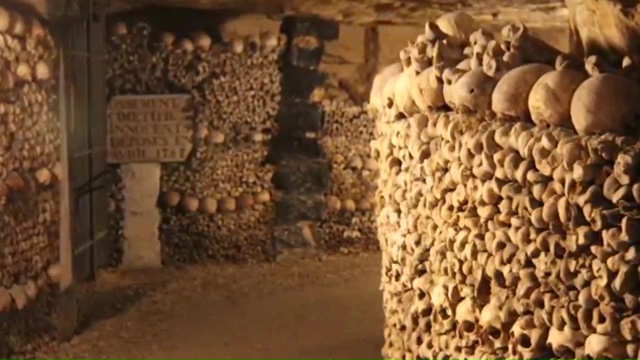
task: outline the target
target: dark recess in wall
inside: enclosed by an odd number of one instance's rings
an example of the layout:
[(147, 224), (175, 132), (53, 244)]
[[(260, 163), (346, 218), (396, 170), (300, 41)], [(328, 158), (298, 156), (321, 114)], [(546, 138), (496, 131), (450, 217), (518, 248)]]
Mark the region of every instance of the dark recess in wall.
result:
[[(378, 69), (380, 49), (378, 28), (374, 26), (365, 27), (365, 63), (363, 69), (364, 80), (367, 85), (366, 94), (370, 93), (372, 84)], [(358, 104), (370, 100), (365, 94), (365, 99), (360, 98), (356, 99)]]
[(300, 250), (313, 252), (317, 250), (317, 242), (301, 224), (319, 222), (325, 210), (323, 193), (329, 185), (329, 166), (321, 145), (315, 136), (306, 136), (310, 133), (315, 134), (322, 130), (324, 114), (322, 109), (316, 105), (309, 103), (309, 96), (314, 89), (326, 81), (326, 75), (320, 73), (318, 69), (324, 50), (324, 41), (337, 39), (339, 28), (337, 23), (302, 15), (285, 17), (279, 31), (287, 35), (288, 43), (281, 64), (283, 90), (280, 109), (277, 115), (278, 131), (275, 137), (271, 141), (268, 160), (277, 166), (272, 181), (279, 194), (275, 203), (276, 209), (276, 219), (274, 239), (274, 246), (277, 257)]

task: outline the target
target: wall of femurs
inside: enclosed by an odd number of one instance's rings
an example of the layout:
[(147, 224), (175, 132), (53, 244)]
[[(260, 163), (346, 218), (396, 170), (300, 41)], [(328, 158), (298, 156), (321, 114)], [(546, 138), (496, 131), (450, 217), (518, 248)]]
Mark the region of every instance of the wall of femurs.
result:
[(509, 26), (503, 30), (503, 40), (495, 41), (491, 33), (479, 30), (462, 15), (451, 15), (444, 22), (428, 23), (423, 34), (400, 55), (403, 66), (388, 68), (378, 75), (371, 94), (377, 116), (377, 138), (371, 147), (381, 167), (377, 195), (378, 232), (383, 254), (382, 284), (386, 322), (383, 354), (386, 359), (505, 358), (535, 359), (638, 358), (640, 329), (638, 233), (640, 200), (637, 128), (637, 66), (628, 58), (620, 67), (602, 66), (597, 57), (590, 57), (584, 64), (559, 56), (553, 68), (554, 54), (529, 35), (525, 26)]
[(48, 28), (27, 14), (0, 6), (0, 146), (2, 150), (0, 154), (0, 357), (31, 356), (34, 345), (47, 340), (51, 333), (51, 324), (48, 320), (61, 271), (59, 264), (59, 198), (57, 182), (60, 176), (59, 153), (59, 125), (57, 115), (57, 84), (54, 72), (57, 56), (57, 49)]
[(375, 123), (361, 105), (357, 105), (343, 94), (337, 98), (323, 99), (322, 104), (325, 114), (324, 131), (320, 143), (330, 164), (329, 187), (325, 192), (326, 212), (319, 227), (321, 239), (325, 239), (325, 246), (331, 250), (341, 251), (378, 249), (378, 242), (370, 240), (376, 238), (375, 216), (374, 211), (377, 174), (377, 164), (370, 156), (370, 142), (374, 135)]
[[(273, 216), (272, 187), (270, 179), (273, 170), (270, 165), (263, 164), (268, 148), (266, 143), (274, 130), (280, 94), (280, 75), (278, 60), (283, 44), (276, 34), (233, 42), (228, 48), (219, 48), (204, 31), (193, 37), (177, 38), (172, 32), (161, 33), (144, 23), (130, 24), (118, 23), (113, 27), (108, 43), (109, 64), (107, 79), (109, 95), (181, 93), (191, 94), (195, 100), (195, 138), (192, 152), (184, 163), (163, 164), (161, 178), (162, 197), (158, 203), (162, 210), (161, 238), (164, 261), (193, 261), (210, 257), (232, 260), (245, 260), (264, 256), (271, 241), (271, 220)], [(152, 56), (149, 68), (141, 71), (139, 60), (141, 56)], [(116, 197), (116, 206), (123, 200)]]
[[(376, 249), (372, 200), (375, 168), (369, 157), (369, 142), (372, 138), (374, 125), (362, 105), (354, 102), (333, 78), (322, 73), (313, 62), (322, 58), (322, 51), (310, 54), (298, 50), (299, 38), (294, 20), (289, 28), (280, 33), (280, 24), (256, 15), (242, 15), (216, 23), (217, 30), (210, 24), (197, 31), (163, 27), (160, 21), (140, 21), (124, 15), (113, 19), (108, 40), (107, 82), (109, 98), (118, 95), (189, 94), (195, 99), (195, 124), (193, 149), (185, 162), (163, 163), (161, 173), (161, 195), (158, 203), (162, 216), (159, 229), (163, 262), (190, 262), (208, 259), (223, 261), (252, 261), (272, 258), (277, 250), (293, 247), (334, 250)], [(123, 232), (123, 191), (127, 183), (119, 176), (112, 192), (112, 231), (120, 243), (126, 243)], [(113, 166), (117, 173), (121, 166)]]

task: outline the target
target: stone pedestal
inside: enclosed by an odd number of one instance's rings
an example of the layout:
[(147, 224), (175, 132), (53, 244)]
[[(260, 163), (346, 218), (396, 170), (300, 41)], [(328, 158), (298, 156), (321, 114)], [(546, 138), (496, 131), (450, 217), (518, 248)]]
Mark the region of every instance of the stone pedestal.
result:
[(124, 238), (122, 268), (148, 268), (161, 266), (161, 246), (159, 232), (159, 227), (161, 220), (161, 215), (157, 205), (160, 188), (161, 163), (133, 163), (120, 165), (124, 184), (123, 196), (124, 200), (123, 208), (124, 218), (123, 232)]

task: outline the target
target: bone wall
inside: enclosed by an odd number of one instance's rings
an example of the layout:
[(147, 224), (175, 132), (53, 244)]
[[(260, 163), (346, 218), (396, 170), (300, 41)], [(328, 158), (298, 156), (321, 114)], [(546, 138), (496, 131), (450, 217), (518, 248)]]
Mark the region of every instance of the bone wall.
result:
[[(594, 136), (578, 138), (564, 129), (541, 129), (525, 123), (487, 122), (480, 118), (460, 114), (438, 113), (380, 125), (381, 161), (379, 231), (383, 255), (383, 288), (386, 319), (384, 356), (391, 359), (442, 358), (534, 358), (637, 357), (638, 286), (636, 233), (639, 223), (635, 209), (640, 198), (633, 197), (632, 184), (620, 185), (614, 169), (638, 152), (637, 141), (627, 137)], [(561, 179), (537, 168), (544, 160), (526, 151), (554, 153), (578, 145), (593, 153), (588, 160), (570, 165)], [(504, 156), (515, 162), (504, 165), (504, 176), (493, 175), (499, 164), (492, 160)], [(490, 141), (480, 154), (464, 157), (463, 152), (484, 141)], [(531, 138), (529, 149), (521, 148), (508, 139)], [(559, 168), (573, 161), (559, 154)], [(484, 160), (472, 165), (474, 156)]]
[[(280, 76), (278, 61), (282, 48), (282, 40), (275, 33), (257, 34), (244, 38), (236, 38), (226, 44), (213, 44), (211, 38), (204, 32), (182, 35), (159, 31), (142, 22), (132, 24), (114, 23), (109, 43), (109, 64), (108, 73), (109, 95), (180, 93), (191, 94), (195, 100), (195, 132), (194, 147), (186, 162), (163, 164), (161, 184), (162, 195), (159, 204), (162, 210), (161, 239), (164, 262), (190, 262), (206, 259), (245, 261), (265, 258), (271, 245), (273, 209), (271, 199), (271, 166), (263, 164), (267, 150), (266, 144), (275, 128), (274, 116), (278, 108), (280, 92)], [(121, 200), (117, 186), (127, 186), (118, 181), (113, 193), (114, 213), (113, 217), (114, 233), (121, 233)], [(152, 60), (145, 63), (140, 60), (144, 57)]]
[(27, 14), (0, 6), (0, 97), (0, 146), (3, 150), (0, 154), (0, 358), (30, 356), (35, 346), (50, 339), (52, 329), (46, 318), (51, 314), (52, 288), (60, 277), (59, 258), (59, 197), (57, 183), (60, 177), (59, 148), (59, 125), (57, 117), (57, 84), (53, 73), (57, 59), (57, 50), (49, 30), (38, 21)]
[(283, 89), (281, 106), (277, 116), (278, 130), (270, 147), (269, 162), (275, 165), (276, 171), (272, 179), (276, 189), (276, 212), (274, 240), (275, 255), (280, 259), (292, 255), (315, 255), (321, 248), (321, 242), (315, 229), (325, 210), (323, 192), (329, 184), (328, 173), (329, 165), (318, 140), (318, 134), (322, 129), (323, 112), (319, 105), (309, 102), (308, 98), (314, 88), (324, 81), (325, 75), (318, 71), (318, 66), (323, 56), (325, 41), (336, 37), (337, 24), (310, 17), (298, 17), (292, 16), (284, 19), (280, 28), (287, 37), (287, 49), (282, 59)]
[[(309, 99), (313, 89), (327, 82), (328, 76), (311, 63), (322, 58), (322, 52), (312, 54), (296, 48), (297, 40), (287, 40), (288, 30), (284, 25), (283, 35), (274, 32), (281, 24), (253, 15), (241, 15), (220, 24), (218, 32), (210, 31), (184, 31), (184, 23), (176, 33), (162, 32), (161, 22), (113, 19), (108, 45), (108, 96), (131, 94), (190, 93), (196, 100), (196, 123), (194, 148), (185, 163), (167, 163), (162, 166), (161, 194), (158, 204), (162, 210), (161, 239), (164, 262), (194, 262), (209, 259), (221, 261), (248, 261), (270, 259), (276, 255), (278, 237), (290, 243), (304, 243), (311, 238), (312, 248), (336, 250), (376, 248), (370, 199), (372, 172), (357, 165), (366, 161), (373, 126), (364, 109), (346, 96), (337, 101), (328, 95)], [(120, 248), (114, 259), (114, 265), (120, 262), (123, 241), (122, 189), (127, 185), (120, 178), (118, 166), (114, 166), (114, 185), (111, 192), (111, 230)], [(347, 205), (325, 212), (325, 203), (337, 197)], [(352, 169), (345, 162), (332, 165), (331, 160), (339, 160), (340, 156), (354, 161), (356, 168)], [(248, 23), (264, 31), (259, 33), (247, 32)], [(347, 147), (348, 139), (352, 139), (352, 147)], [(336, 138), (332, 145), (326, 142)]]
[[(324, 41), (324, 53), (319, 65), (319, 70), (338, 80), (341, 87), (347, 90), (356, 103), (362, 103), (367, 100), (371, 82), (376, 72), (389, 65), (398, 61), (397, 55), (406, 45), (410, 41), (415, 41), (416, 37), (424, 31), (424, 25), (412, 22), (402, 21), (399, 17), (399, 21), (364, 24), (352, 24), (341, 22), (337, 24), (339, 28), (338, 38)], [(234, 37), (240, 37), (249, 35), (259, 31), (278, 31), (282, 20), (282, 15), (277, 13), (268, 14), (249, 13), (225, 18), (219, 28), (220, 38), (225, 41)], [(538, 23), (530, 27), (530, 31), (542, 40), (560, 50), (565, 51), (569, 50), (569, 33), (568, 24), (565, 20), (563, 24), (544, 24)], [(483, 18), (481, 23), (489, 29), (499, 33), (499, 25)]]
[(329, 44), (340, 37), (338, 24), (314, 18), (293, 16), (284, 19), (282, 27), (290, 41), (283, 62), (283, 101), (278, 117), (278, 132), (270, 152), (270, 161), (277, 165), (273, 180), (277, 191), (276, 207), (277, 211), (275, 244), (278, 255), (301, 254), (314, 254), (320, 251), (359, 251), (377, 249), (374, 231), (371, 201), (375, 169), (371, 169), (368, 145), (372, 138), (374, 125), (365, 110), (351, 95), (336, 76), (321, 71)]
[[(636, 67), (629, 59), (617, 69), (600, 66), (597, 57), (573, 64), (564, 54), (556, 58), (556, 71), (549, 64), (552, 59), (522, 25), (508, 26), (503, 32), (509, 43), (496, 42), (488, 31), (462, 32), (460, 24), (447, 28), (428, 23), (421, 38), (401, 53), (402, 66), (379, 74), (378, 81), (387, 84), (371, 93), (377, 116), (376, 138), (371, 147), (380, 167), (376, 198), (378, 234), (382, 250), (382, 285), (386, 323), (383, 356), (388, 359), (528, 359), (639, 358), (640, 325), (638, 240), (640, 197), (639, 149), (637, 119), (622, 114), (635, 114), (632, 97), (620, 96), (638, 92)], [(437, 51), (430, 55), (429, 47), (452, 50), (446, 55)], [(453, 47), (454, 35), (469, 39)], [(521, 62), (509, 64), (516, 56)]]
[(370, 143), (374, 135), (375, 122), (362, 106), (356, 104), (346, 96), (336, 97), (328, 97), (321, 102), (324, 113), (324, 128), (320, 139), (320, 143), (330, 164), (329, 186), (325, 194), (326, 212), (319, 226), (319, 231), (325, 247), (331, 251), (342, 251), (377, 250), (375, 218), (375, 194), (377, 174), (377, 164), (370, 156)]

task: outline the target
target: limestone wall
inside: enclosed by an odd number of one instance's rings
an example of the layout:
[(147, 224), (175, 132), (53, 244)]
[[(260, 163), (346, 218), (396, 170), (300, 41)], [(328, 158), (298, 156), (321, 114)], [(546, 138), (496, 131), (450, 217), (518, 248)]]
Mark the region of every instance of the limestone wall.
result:
[(27, 14), (0, 7), (0, 82), (0, 199), (0, 357), (30, 356), (34, 347), (51, 335), (47, 317), (50, 313), (51, 293), (56, 290), (54, 284), (60, 279), (59, 256), (59, 202), (58, 181), (60, 176), (59, 153), (59, 125), (57, 117), (57, 83), (54, 71), (57, 60), (57, 50), (48, 29)]
[[(637, 128), (633, 99), (620, 94), (635, 94), (639, 87), (630, 72), (608, 69), (618, 74), (604, 74), (595, 57), (569, 70), (569, 60), (561, 55), (554, 72), (541, 48), (531, 52), (539, 44), (518, 26), (506, 29), (519, 38), (507, 43), (492, 41), (490, 33), (476, 32), (457, 49), (450, 34), (433, 41), (438, 28), (428, 23), (427, 32), (415, 45), (429, 49), (429, 41), (449, 43), (452, 52), (440, 59), (421, 54), (420, 48), (407, 48), (407, 56), (402, 56), (404, 69), (388, 77), (378, 100), (376, 138), (371, 149), (380, 166), (377, 196), (378, 234), (382, 251), (382, 286), (386, 321), (383, 357), (390, 359), (530, 359), (639, 358), (638, 235), (640, 199)], [(615, 98), (615, 110), (598, 111)], [(470, 43), (473, 49), (456, 58), (455, 54)], [(522, 62), (509, 69), (509, 62), (517, 56)], [(500, 65), (497, 72), (489, 65), (497, 58)], [(562, 78), (570, 73), (577, 76), (549, 82), (550, 77)], [(533, 75), (531, 69), (544, 70)]]

